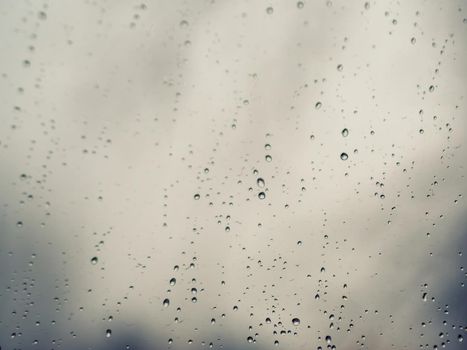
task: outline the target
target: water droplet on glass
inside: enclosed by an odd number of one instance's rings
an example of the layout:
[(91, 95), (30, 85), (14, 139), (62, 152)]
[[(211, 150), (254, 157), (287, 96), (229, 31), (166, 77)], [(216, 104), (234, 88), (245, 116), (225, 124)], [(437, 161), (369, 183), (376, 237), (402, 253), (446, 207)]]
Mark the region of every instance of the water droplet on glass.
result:
[(265, 199), (266, 196), (264, 192), (260, 192), (258, 195), (258, 198), (262, 200)]
[(322, 105), (322, 103), (321, 102), (317, 102), (315, 105), (316, 110), (317, 109), (320, 109)]
[(249, 343), (253, 343), (253, 337), (249, 336), (247, 338), (247, 342)]
[(298, 9), (302, 9), (304, 7), (304, 3), (302, 1), (298, 1), (300, 2), (297, 2), (297, 7)]
[(342, 154), (341, 152), (340, 159), (344, 161), (348, 159), (348, 157), (347, 153), (343, 152)]
[(265, 186), (265, 183), (263, 179), (262, 178), (258, 178), (257, 181), (257, 185), (262, 188)]
[(272, 161), (272, 157), (270, 155), (266, 155), (265, 158), (265, 159), (267, 162), (271, 162)]
[(344, 128), (341, 132), (341, 133), (343, 137), (347, 137), (349, 133), (348, 129), (346, 128)]
[(268, 14), (273, 14), (274, 10), (273, 7), (267, 7), (266, 12)]
[(163, 305), (164, 307), (168, 307), (170, 305), (170, 301), (167, 297), (165, 300), (164, 298)]
[(300, 323), (300, 319), (296, 318), (293, 318), (292, 320), (292, 324), (296, 326), (298, 326)]
[(98, 261), (98, 258), (97, 257), (93, 257), (91, 260), (91, 264), (94, 265), (96, 265)]
[(107, 329), (106, 332), (106, 337), (109, 338), (111, 336), (112, 332), (110, 329)]
[(169, 282), (170, 285), (173, 286), (176, 284), (176, 278), (171, 278)]
[(199, 200), (200, 199), (200, 195), (199, 194), (195, 194), (194, 197), (195, 200)]

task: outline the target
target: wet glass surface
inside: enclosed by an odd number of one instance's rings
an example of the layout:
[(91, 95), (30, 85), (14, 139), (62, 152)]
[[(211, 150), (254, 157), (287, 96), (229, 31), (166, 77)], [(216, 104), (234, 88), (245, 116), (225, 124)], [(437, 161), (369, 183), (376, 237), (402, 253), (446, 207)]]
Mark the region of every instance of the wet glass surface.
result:
[(216, 1), (0, 0), (0, 349), (340, 349), (464, 349), (467, 335), (466, 261), (467, 231), (466, 181), (467, 3), (463, 1)]

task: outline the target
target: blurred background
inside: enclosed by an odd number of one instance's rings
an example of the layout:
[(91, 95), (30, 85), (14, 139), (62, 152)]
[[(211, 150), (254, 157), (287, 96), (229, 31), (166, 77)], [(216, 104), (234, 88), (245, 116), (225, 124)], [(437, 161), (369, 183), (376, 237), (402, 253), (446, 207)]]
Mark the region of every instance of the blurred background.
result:
[(467, 341), (466, 255), (467, 239), (466, 171), (467, 1), (222, 0), (146, 1), (118, 0), (0, 0), (0, 349), (352, 349), (464, 349)]

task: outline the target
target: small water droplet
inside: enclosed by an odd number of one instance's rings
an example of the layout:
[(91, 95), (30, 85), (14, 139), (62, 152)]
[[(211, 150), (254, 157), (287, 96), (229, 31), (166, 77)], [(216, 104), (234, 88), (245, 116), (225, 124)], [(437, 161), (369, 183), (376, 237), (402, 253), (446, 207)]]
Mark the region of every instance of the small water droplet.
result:
[(247, 338), (247, 342), (249, 343), (253, 343), (253, 337), (249, 336)]
[(348, 159), (348, 157), (347, 153), (343, 152), (342, 154), (341, 152), (340, 159), (344, 161)]
[(266, 154), (265, 159), (267, 162), (271, 162), (272, 160), (272, 156), (268, 155), (267, 156)]
[(111, 329), (107, 329), (106, 332), (106, 337), (109, 338), (110, 337), (112, 333)]
[(169, 282), (170, 285), (173, 286), (176, 284), (176, 278), (171, 278)]
[(343, 137), (347, 137), (349, 133), (349, 130), (346, 128), (344, 128), (341, 132), (341, 133)]
[(320, 102), (316, 102), (315, 107), (316, 109), (320, 109), (322, 105), (322, 103)]
[(266, 12), (268, 14), (273, 14), (274, 10), (273, 7), (267, 7)]
[(296, 318), (293, 318), (292, 320), (292, 324), (296, 326), (300, 325), (300, 319)]
[(263, 179), (262, 178), (258, 178), (257, 181), (257, 185), (262, 188), (265, 186), (265, 183)]
[(200, 199), (200, 195), (199, 194), (195, 194), (194, 197), (195, 200), (199, 200)]
[(261, 192), (258, 194), (258, 198), (262, 200), (265, 199), (266, 195), (265, 192)]
[(167, 297), (165, 300), (164, 298), (163, 305), (164, 307), (168, 307), (170, 305), (170, 301)]
[(98, 261), (98, 258), (97, 257), (93, 257), (92, 259), (91, 257), (91, 263), (92, 265), (96, 265)]
[(304, 7), (304, 3), (302, 1), (298, 1), (297, 3), (297, 7), (298, 9), (302, 9)]

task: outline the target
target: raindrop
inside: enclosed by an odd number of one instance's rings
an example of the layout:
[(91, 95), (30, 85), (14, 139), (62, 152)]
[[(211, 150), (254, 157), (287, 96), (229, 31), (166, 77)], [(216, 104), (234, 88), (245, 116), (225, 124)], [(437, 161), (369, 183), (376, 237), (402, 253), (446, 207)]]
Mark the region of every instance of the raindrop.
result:
[(97, 257), (93, 257), (91, 260), (91, 264), (94, 265), (96, 265), (98, 261), (98, 258)]
[(344, 161), (348, 159), (348, 157), (347, 153), (343, 152), (342, 154), (341, 152), (340, 159)]
[(266, 195), (265, 192), (261, 192), (258, 194), (258, 198), (262, 200), (265, 199)]
[(262, 178), (258, 178), (257, 181), (257, 185), (262, 188), (265, 186), (265, 183), (263, 179)]
[(341, 132), (341, 133), (343, 137), (347, 137), (349, 133), (349, 130), (346, 128), (344, 128)]
[(293, 318), (292, 320), (292, 324), (296, 326), (298, 326), (300, 323), (300, 319), (296, 318)]
[(170, 305), (170, 301), (167, 297), (165, 300), (164, 298), (163, 305), (164, 307), (168, 307)]
[(111, 329), (107, 329), (106, 332), (106, 337), (109, 338), (110, 337), (112, 333)]
[(270, 155), (266, 155), (265, 158), (265, 159), (267, 162), (271, 162), (272, 161), (272, 157)]
[(315, 105), (316, 110), (317, 109), (320, 109), (322, 105), (322, 103), (321, 102), (317, 102)]
[(169, 282), (171, 286), (174, 286), (176, 283), (176, 278), (171, 278)]
[(195, 194), (194, 197), (195, 200), (199, 200), (200, 199), (200, 195), (199, 194)]

